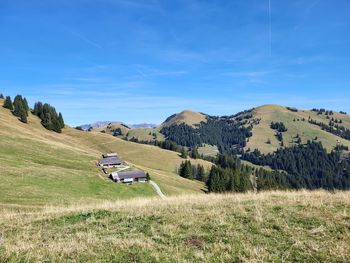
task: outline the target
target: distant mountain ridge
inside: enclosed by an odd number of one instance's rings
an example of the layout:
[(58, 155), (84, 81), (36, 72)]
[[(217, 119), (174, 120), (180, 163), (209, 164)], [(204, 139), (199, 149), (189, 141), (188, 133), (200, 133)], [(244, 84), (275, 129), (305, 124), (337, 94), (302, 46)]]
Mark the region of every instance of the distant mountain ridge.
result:
[(85, 131), (89, 130), (90, 128), (95, 129), (102, 128), (107, 126), (110, 124), (114, 124), (125, 125), (130, 128), (132, 129), (147, 128), (155, 128), (159, 125), (149, 123), (131, 124), (125, 124), (124, 122), (118, 121), (99, 121), (89, 124), (85, 124), (77, 126), (78, 127)]
[[(231, 125), (237, 125), (245, 129), (246, 128), (251, 131), (251, 135), (246, 137), (244, 144), (241, 139), (241, 145), (236, 147), (243, 147), (243, 151), (251, 151), (257, 149), (264, 153), (271, 153), (282, 147), (290, 147), (300, 143), (302, 144), (308, 141), (320, 141), (329, 152), (339, 145), (350, 148), (350, 116), (342, 111), (338, 112), (324, 109), (319, 109), (303, 110), (292, 107), (269, 104), (247, 110), (228, 116), (211, 116), (203, 113), (186, 110), (168, 117), (162, 124), (160, 128), (166, 139), (175, 140), (178, 144), (190, 147), (198, 146), (204, 143), (228, 148), (236, 140), (232, 137), (228, 143), (227, 138), (231, 134), (227, 132)], [(285, 130), (280, 130), (275, 128), (276, 124), (285, 126)], [(217, 137), (224, 136), (223, 140), (224, 145), (216, 145), (222, 140)], [(238, 133), (232, 130), (233, 137), (237, 136), (241, 136), (238, 129)]]
[[(350, 148), (350, 116), (342, 111), (338, 112), (324, 109), (303, 110), (292, 107), (268, 104), (227, 116), (211, 116), (207, 114), (190, 110), (185, 110), (170, 116), (160, 125), (146, 123), (130, 125), (126, 125), (121, 122), (102, 121), (80, 126), (84, 130), (88, 130), (91, 126), (94, 131), (106, 132), (113, 135), (115, 130), (121, 130), (121, 138), (131, 139), (135, 138), (140, 141), (171, 140), (180, 145), (192, 148), (205, 145), (217, 147), (221, 151), (246, 152), (258, 150), (264, 153), (271, 153), (281, 148), (294, 146), (298, 144), (303, 144), (309, 141), (320, 141), (329, 152), (337, 147)], [(282, 131), (279, 126), (284, 127)]]
[(141, 123), (139, 124), (128, 124), (126, 125), (133, 129), (148, 128), (155, 128), (159, 126), (157, 124), (145, 123)]

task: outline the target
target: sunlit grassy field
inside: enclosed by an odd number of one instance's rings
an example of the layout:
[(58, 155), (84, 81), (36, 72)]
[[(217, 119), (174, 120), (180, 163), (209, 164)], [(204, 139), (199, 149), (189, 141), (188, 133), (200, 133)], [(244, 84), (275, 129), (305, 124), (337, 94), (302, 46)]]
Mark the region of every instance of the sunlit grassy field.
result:
[[(309, 110), (300, 110), (297, 112), (290, 111), (284, 107), (276, 105), (266, 105), (256, 108), (253, 112), (253, 118), (261, 118), (259, 125), (255, 125), (252, 130), (253, 136), (249, 140), (245, 149), (251, 148), (251, 150), (258, 149), (265, 154), (274, 151), (281, 146), (275, 136), (276, 131), (270, 128), (271, 122), (283, 122), (288, 130), (283, 133), (283, 141), (285, 146), (287, 147), (295, 145), (295, 137), (298, 133), (303, 143), (316, 138), (317, 136), (317, 141), (321, 141), (324, 147), (330, 152), (337, 144), (342, 144), (350, 148), (350, 142), (344, 139), (322, 130), (320, 127), (308, 123), (309, 116), (314, 120), (328, 124), (329, 120), (327, 120), (325, 115), (317, 115), (316, 113)], [(337, 113), (334, 113), (332, 117), (343, 120), (341, 125), (349, 129), (350, 127), (350, 116)], [(271, 142), (269, 145), (267, 142), (268, 138)], [(304, 117), (305, 121), (301, 121)]]
[(149, 199), (92, 203), (84, 202), (69, 206), (35, 208), (13, 207), (2, 207), (0, 211), (0, 262), (162, 262), (350, 262), (350, 192), (329, 193), (324, 191), (302, 192), (277, 192), (222, 195), (183, 195), (162, 200), (153, 198)]
[[(43, 128), (38, 118), (29, 113), (28, 124), (23, 124), (6, 109), (0, 107), (0, 203), (11, 205), (17, 205), (40, 206), (48, 204), (65, 204), (83, 201), (126, 199), (134, 197), (146, 197), (155, 196), (155, 192), (149, 184), (122, 185), (111, 182), (97, 167), (95, 164), (103, 152), (116, 152), (126, 161), (150, 173), (151, 177), (161, 188), (166, 195), (175, 195), (187, 193), (203, 193), (204, 184), (188, 180), (180, 177), (176, 174), (176, 170), (182, 160), (177, 153), (163, 150), (157, 147), (127, 142), (107, 134), (82, 132), (68, 127), (63, 130), (62, 134), (54, 133)], [(201, 161), (193, 161), (194, 163), (201, 162), (208, 167), (209, 163)], [(0, 105), (4, 102), (0, 100)]]
[(219, 152), (218, 147), (216, 145), (212, 145), (206, 144), (205, 145), (198, 147), (198, 152), (200, 155), (207, 156), (211, 156), (215, 157)]
[(190, 110), (185, 110), (179, 113), (178, 113), (170, 119), (165, 122), (160, 127), (169, 126), (176, 124), (178, 125), (182, 123), (186, 123), (186, 124), (194, 127), (196, 125), (202, 122), (206, 122), (206, 116), (201, 113), (192, 111)]
[(160, 129), (158, 128), (140, 128), (136, 129), (133, 129), (129, 130), (126, 136), (129, 140), (133, 138), (135, 138), (139, 140), (140, 141), (152, 141), (156, 140), (158, 141), (162, 141), (165, 139), (163, 134), (160, 133)]

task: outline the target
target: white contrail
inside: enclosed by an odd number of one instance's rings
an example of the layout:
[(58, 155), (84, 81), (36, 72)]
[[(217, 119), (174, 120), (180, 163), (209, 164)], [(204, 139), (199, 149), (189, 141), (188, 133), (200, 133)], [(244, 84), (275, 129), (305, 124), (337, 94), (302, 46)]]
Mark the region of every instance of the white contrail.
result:
[(269, 56), (271, 56), (272, 50), (272, 37), (271, 22), (271, 0), (269, 0), (268, 5), (269, 3)]

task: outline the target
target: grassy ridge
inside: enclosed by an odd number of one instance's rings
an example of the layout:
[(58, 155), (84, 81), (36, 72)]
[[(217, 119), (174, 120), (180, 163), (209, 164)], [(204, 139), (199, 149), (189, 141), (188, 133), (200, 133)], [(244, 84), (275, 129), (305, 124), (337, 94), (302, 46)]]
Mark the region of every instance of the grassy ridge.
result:
[(178, 125), (182, 123), (186, 123), (186, 124), (194, 127), (194, 125), (198, 124), (201, 122), (206, 122), (206, 117), (205, 115), (201, 113), (188, 110), (185, 110), (177, 114), (170, 119), (165, 122), (161, 125), (161, 127), (170, 126), (175, 124)]
[[(158, 128), (139, 128), (137, 129), (132, 129), (128, 132), (126, 137), (130, 140), (130, 139), (135, 138), (139, 140), (140, 141), (155, 141), (153, 140), (161, 141), (165, 140), (164, 135), (160, 133), (160, 129)], [(152, 135), (155, 134), (155, 136)]]
[[(315, 112), (307, 110), (300, 110), (297, 112), (293, 112), (284, 107), (276, 105), (265, 105), (255, 109), (253, 112), (253, 118), (261, 118), (259, 125), (254, 125), (252, 132), (253, 136), (249, 140), (245, 149), (251, 148), (251, 150), (258, 149), (264, 153), (274, 152), (279, 146), (279, 142), (275, 136), (276, 131), (270, 128), (271, 122), (283, 122), (288, 130), (283, 133), (283, 141), (285, 146), (287, 147), (295, 145), (293, 138), (298, 134), (299, 134), (303, 144), (304, 143), (317, 137), (317, 140), (322, 142), (323, 146), (330, 152), (339, 143), (348, 146), (350, 149), (350, 141), (344, 139), (322, 130), (318, 126), (308, 123), (309, 116), (314, 120), (328, 124), (329, 120), (327, 120), (325, 115), (319, 115)], [(350, 129), (350, 116), (341, 114), (335, 112), (333, 116), (329, 116), (342, 120), (344, 122), (340, 125)], [(272, 143), (268, 144), (266, 143), (269, 138)], [(301, 121), (304, 117), (305, 121)]]
[(132, 163), (136, 166), (150, 172), (152, 179), (156, 181), (167, 195), (190, 193), (202, 193), (203, 184), (184, 179), (175, 174), (175, 170), (182, 160), (176, 153), (163, 150), (157, 147), (136, 144), (118, 139), (106, 134), (82, 132), (68, 127), (63, 130), (62, 134), (54, 133), (43, 128), (38, 118), (30, 114), (28, 118), (28, 124), (23, 124), (6, 109), (0, 107), (0, 196), (0, 203), (13, 204), (38, 205), (64, 203), (72, 203), (82, 200), (111, 200), (123, 198), (154, 196), (154, 192), (149, 184), (137, 184), (130, 186), (112, 183), (97, 169), (95, 162), (103, 152), (116, 151), (127, 161)]
[(131, 200), (124, 202), (107, 202), (95, 204), (81, 204), (73, 206), (23, 210), (2, 208), (0, 212), (0, 261), (16, 262), (21, 261), (36, 261), (117, 262), (281, 262), (348, 262), (350, 258), (349, 244), (350, 236), (349, 218), (350, 214), (350, 192), (331, 193), (322, 191), (310, 192), (300, 192), (275, 192), (255, 194), (215, 195), (197, 195), (172, 197), (166, 200), (153, 199), (143, 200)]
[(113, 135), (115, 130), (118, 129), (120, 129), (122, 133), (123, 134), (127, 134), (130, 129), (131, 128), (129, 128), (125, 126), (120, 123), (117, 123), (113, 122), (109, 124), (108, 125), (103, 127), (97, 128), (92, 129), (92, 131), (97, 132), (102, 132)]

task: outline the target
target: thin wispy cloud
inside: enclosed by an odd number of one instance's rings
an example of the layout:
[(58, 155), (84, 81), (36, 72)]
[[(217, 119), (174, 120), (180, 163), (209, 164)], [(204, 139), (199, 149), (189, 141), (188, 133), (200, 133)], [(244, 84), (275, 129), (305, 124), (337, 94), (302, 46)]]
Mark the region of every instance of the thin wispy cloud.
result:
[(170, 70), (158, 69), (147, 66), (138, 64), (139, 65), (135, 65), (135, 69), (139, 74), (141, 77), (146, 78), (156, 77), (169, 76), (176, 76), (188, 74), (188, 72), (184, 70)]
[(100, 49), (102, 49), (102, 46), (94, 41), (83, 35), (77, 32), (69, 30), (70, 34), (76, 37), (87, 44), (93, 47)]
[(231, 77), (238, 78), (252, 78), (263, 77), (271, 74), (275, 72), (276, 71), (268, 70), (264, 70), (260, 71), (240, 71), (226, 72), (221, 75)]

